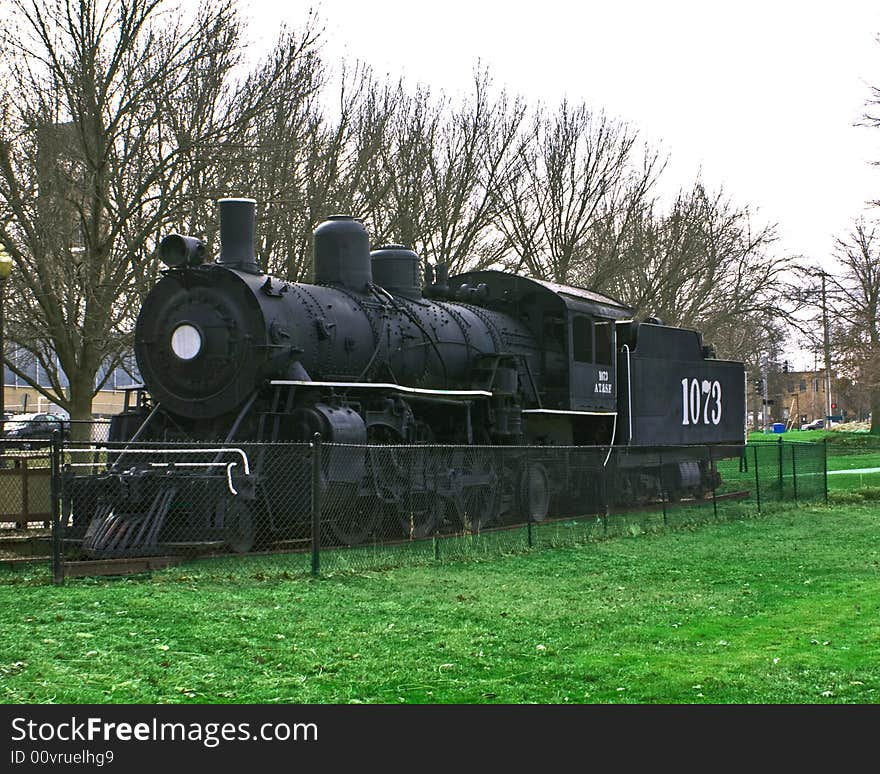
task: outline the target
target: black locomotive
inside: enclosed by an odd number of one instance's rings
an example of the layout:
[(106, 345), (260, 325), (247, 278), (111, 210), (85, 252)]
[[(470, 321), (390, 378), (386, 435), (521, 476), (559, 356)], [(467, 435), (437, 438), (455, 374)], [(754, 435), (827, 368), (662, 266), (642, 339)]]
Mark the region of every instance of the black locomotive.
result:
[[(474, 530), (521, 518), (537, 519), (582, 508), (601, 478), (620, 500), (647, 500), (660, 495), (661, 485), (675, 496), (702, 496), (719, 481), (715, 467), (695, 445), (713, 445), (713, 459), (738, 455), (744, 442), (745, 378), (743, 363), (718, 360), (697, 332), (633, 318), (633, 310), (615, 299), (590, 291), (496, 271), (468, 272), (449, 277), (443, 266), (429, 267), (423, 284), (420, 257), (402, 245), (385, 245), (371, 251), (366, 230), (358, 219), (334, 215), (314, 231), (314, 284), (283, 281), (260, 271), (254, 249), (255, 201), (225, 198), (219, 202), (221, 250), (211, 261), (201, 240), (175, 234), (163, 238), (158, 252), (167, 269), (145, 300), (135, 328), (135, 353), (147, 396), (113, 419), (110, 440), (129, 443), (90, 491), (98, 503), (84, 540), (86, 551), (99, 556), (147, 553), (187, 537), (187, 525), (211, 532), (237, 550), (248, 550), (257, 539), (285, 539), (303, 528), (308, 513), (293, 514), (273, 495), (289, 476), (278, 456), (262, 454), (263, 444), (310, 441), (316, 433), (347, 456), (325, 465), (324, 484), (329, 495), (343, 493), (349, 515), (330, 524), (339, 543), (356, 543), (369, 537), (383, 509), (395, 512), (408, 538), (429, 535), (450, 519), (449, 504), (470, 502), (456, 527)], [(171, 451), (193, 439), (216, 443), (202, 469), (191, 469), (188, 486), (216, 486), (209, 510), (172, 523), (168, 516), (182, 496), (181, 483), (166, 484)], [(425, 455), (380, 463), (366, 450), (377, 444), (421, 449), (448, 446), (442, 469), (425, 467)], [(601, 453), (570, 458), (579, 447), (601, 447)], [(493, 449), (509, 450), (500, 462)]]

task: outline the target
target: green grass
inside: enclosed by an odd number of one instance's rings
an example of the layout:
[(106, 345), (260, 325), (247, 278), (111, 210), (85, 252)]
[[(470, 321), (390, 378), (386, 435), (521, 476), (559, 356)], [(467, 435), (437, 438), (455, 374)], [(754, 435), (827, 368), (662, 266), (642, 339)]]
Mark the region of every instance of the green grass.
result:
[(870, 504), (782, 509), (759, 518), (743, 505), (740, 520), (650, 533), (631, 524), (631, 536), (469, 563), (444, 563), (359, 574), (339, 573), (319, 580), (285, 577), (284, 565), (229, 564), (220, 575), (192, 565), (138, 578), (76, 581), (60, 588), (42, 585), (22, 573), (20, 583), (0, 585), (0, 697), (7, 702), (281, 702), (314, 703), (376, 702), (874, 703), (880, 700), (880, 661), (875, 657), (880, 630), (880, 516)]
[(829, 492), (840, 491), (850, 491), (854, 489), (859, 489), (867, 487), (876, 487), (880, 486), (880, 472), (871, 473), (836, 474), (828, 476), (828, 486)]
[(774, 433), (769, 430), (766, 434), (761, 430), (748, 432), (748, 441), (775, 441), (780, 438), (786, 441), (812, 442), (821, 441), (827, 438), (830, 444), (835, 444), (846, 446), (866, 448), (877, 447), (880, 443), (880, 436), (865, 432), (852, 432), (834, 429), (821, 429), (808, 431), (792, 430), (781, 433)]
[[(775, 442), (781, 438), (786, 442), (813, 442), (820, 441), (827, 437), (838, 437), (845, 434), (832, 431), (834, 430), (813, 430), (807, 431), (793, 430), (780, 433), (774, 433), (770, 429), (766, 434), (761, 430), (748, 432), (748, 442)], [(857, 435), (849, 433), (845, 435)]]
[[(875, 505), (880, 493), (855, 474), (829, 476), (831, 507), (766, 505), (758, 519), (753, 503), (719, 504), (723, 523), (712, 523), (712, 508), (668, 508), (667, 527), (661, 513), (573, 520), (535, 529), (536, 545), (570, 547), (528, 552), (525, 529), (437, 543), (429, 541), (397, 548), (368, 548), (322, 553), (322, 580), (308, 579), (308, 555), (198, 562), (140, 578), (73, 581), (63, 588), (48, 587), (45, 567), (0, 575), (0, 702), (241, 702), (270, 703), (418, 702), (873, 703), (879, 700), (880, 668), (873, 663), (880, 607)], [(829, 456), (829, 469), (873, 468), (880, 460), (877, 447), (860, 443)], [(763, 495), (773, 497), (777, 469), (773, 452), (766, 448), (760, 458)], [(755, 474), (724, 462), (728, 488), (748, 486)]]
[(869, 453), (857, 455), (841, 455), (835, 454), (828, 452), (828, 470), (841, 470), (880, 467), (880, 453)]
[[(829, 471), (856, 470), (876, 468), (880, 469), (880, 438), (863, 433), (837, 433), (833, 431), (809, 431), (823, 434), (827, 439), (827, 466)], [(835, 491), (874, 486), (880, 486), (880, 472), (869, 473), (835, 474), (828, 477), (828, 491)]]
[[(855, 433), (830, 430), (816, 430), (814, 431), (798, 431), (776, 434), (751, 433), (749, 437), (751, 443), (758, 446), (759, 450), (764, 450), (763, 459), (772, 463), (772, 455), (769, 444), (774, 444), (782, 439), (786, 458), (792, 443), (817, 442), (825, 441), (827, 452), (827, 467), (828, 471), (880, 468), (880, 437), (864, 433)], [(828, 491), (838, 491), (870, 486), (880, 486), (880, 471), (872, 473), (834, 474), (828, 477)]]

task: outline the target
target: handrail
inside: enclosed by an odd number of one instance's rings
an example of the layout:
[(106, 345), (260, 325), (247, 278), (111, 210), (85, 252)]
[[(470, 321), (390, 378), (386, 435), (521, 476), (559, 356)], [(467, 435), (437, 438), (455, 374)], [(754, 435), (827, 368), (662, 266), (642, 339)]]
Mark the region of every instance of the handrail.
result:
[(632, 421), (632, 394), (631, 371), (631, 365), (630, 350), (628, 345), (624, 344), (622, 348), (625, 352), (626, 356), (627, 370), (627, 379), (628, 423), (628, 434), (627, 445), (631, 445), (633, 440)]
[[(203, 448), (176, 449), (158, 448), (147, 448), (130, 449), (133, 454), (160, 454), (164, 455), (175, 454), (235, 453), (241, 456), (245, 476), (250, 474), (250, 464), (246, 453), (243, 449), (235, 447)], [(118, 453), (117, 449), (102, 447), (85, 447), (81, 448), (71, 447), (65, 447), (65, 453)], [(222, 463), (216, 462), (209, 463), (177, 463), (183, 466), (191, 466), (195, 465), (206, 466), (214, 466)], [(70, 467), (94, 466), (93, 462), (88, 463), (68, 463)]]

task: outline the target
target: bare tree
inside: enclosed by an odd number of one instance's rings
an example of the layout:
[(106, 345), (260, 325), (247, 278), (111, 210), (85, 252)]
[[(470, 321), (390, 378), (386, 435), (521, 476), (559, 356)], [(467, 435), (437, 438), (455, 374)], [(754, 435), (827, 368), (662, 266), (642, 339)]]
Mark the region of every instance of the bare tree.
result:
[[(191, 195), (187, 187), (195, 178), (194, 149), (208, 147), (229, 130), (213, 121), (204, 121), (199, 95), (216, 94), (233, 64), (238, 25), (231, 1), (202, 6), (191, 23), (162, 0), (9, 0), (13, 15), (2, 36), (2, 66), (10, 76), (4, 81), (0, 122), (0, 239), (15, 265), (9, 337), (35, 354), (49, 376), (50, 386), (32, 385), (77, 419), (90, 417), (92, 396), (102, 385), (95, 380), (103, 366), (108, 372), (125, 354), (139, 301), (157, 272), (151, 248), (163, 224), (181, 216), (175, 209)], [(187, 119), (168, 111), (194, 101)], [(65, 388), (60, 372), (70, 380)]]
[(257, 234), (260, 239), (260, 258), (266, 271), (293, 280), (303, 280), (310, 270), (312, 231), (333, 208), (331, 192), (337, 177), (337, 161), (344, 135), (344, 128), (327, 127), (319, 100), (327, 80), (319, 49), (320, 33), (315, 17), (311, 17), (300, 31), (283, 31), (276, 45), (248, 76), (230, 98), (227, 110), (232, 117), (230, 136), (222, 142), (210, 199), (212, 222), (209, 234), (217, 227), (213, 200), (219, 196), (251, 196), (259, 202)]
[(790, 263), (771, 252), (776, 236), (772, 225), (754, 228), (748, 209), (736, 206), (721, 192), (711, 194), (698, 182), (688, 192), (679, 194), (668, 214), (656, 214), (653, 206), (645, 208), (630, 231), (621, 262), (621, 272), (602, 288), (625, 298), (641, 313), (659, 316), (666, 322), (699, 330), (727, 356), (747, 359), (760, 349), (762, 340), (754, 335), (757, 330), (768, 330), (769, 322), (785, 314), (777, 287)]
[(848, 235), (836, 241), (835, 256), (841, 266), (840, 273), (826, 275), (829, 286), (829, 314), (834, 325), (834, 353), (844, 372), (849, 372), (856, 382), (868, 390), (870, 396), (871, 422), (871, 433), (880, 434), (880, 224), (859, 219)]
[[(880, 85), (870, 86), (870, 95), (867, 101), (865, 112), (862, 117), (863, 125), (880, 129)], [(880, 199), (869, 202), (875, 206), (880, 206)], [(876, 159), (871, 164), (880, 165), (880, 159)], [(880, 44), (880, 35), (876, 39)]]
[(647, 153), (639, 178), (635, 180), (633, 162), (639, 135), (627, 125), (592, 111), (584, 104), (572, 106), (565, 100), (553, 115), (539, 106), (518, 146), (518, 164), (504, 177), (504, 211), (499, 223), (516, 255), (507, 264), (515, 271), (523, 270), (536, 277), (569, 284), (579, 273), (581, 279), (594, 273), (582, 265), (592, 257), (585, 249), (592, 231), (602, 224), (608, 230), (611, 217), (619, 217), (620, 206), (631, 208), (641, 201), (653, 183), (658, 164), (656, 155)]
[(373, 83), (366, 99), (361, 102), (357, 120), (359, 130), (357, 137), (359, 177), (367, 177), (373, 182), (369, 187), (372, 195), (364, 201), (364, 214), (375, 243), (399, 242), (423, 254), (428, 236), (435, 228), (428, 178), (428, 163), (437, 129), (437, 113), (429, 90), (417, 85), (410, 93), (401, 81), (393, 85), (387, 84), (383, 88)]
[(523, 112), (522, 103), (503, 92), (495, 96), (487, 70), (476, 71), (472, 93), (458, 103), (442, 95), (436, 97), (426, 88), (418, 86), (410, 92), (402, 82), (381, 85), (370, 77), (355, 81), (349, 102), (342, 102), (340, 129), (334, 135), (338, 142), (336, 186), (328, 191), (334, 201), (365, 220), (375, 243), (393, 241), (412, 247), (426, 260), (443, 263), (452, 271), (486, 266), (499, 261), (507, 245), (504, 235), (495, 228), (500, 206), (499, 185), (515, 158), (514, 144)]
[(485, 267), (499, 261), (507, 248), (507, 239), (495, 226), (501, 209), (500, 186), (515, 161), (515, 143), (524, 112), (522, 101), (508, 97), (505, 91), (495, 94), (487, 69), (476, 70), (471, 94), (457, 103), (443, 95), (435, 97), (424, 86), (408, 92), (402, 84), (369, 93), (368, 110), (360, 110), (361, 130), (354, 145), (360, 150), (352, 170), (370, 169), (372, 175), (358, 175), (359, 184), (371, 179), (369, 190), (362, 190), (365, 212), (378, 241), (400, 241), (437, 263), (445, 263), (451, 271)]
[(437, 108), (439, 118), (428, 158), (428, 196), (435, 221), (433, 230), (425, 236), (425, 251), (452, 271), (467, 268), (483, 268), (498, 261), (507, 249), (507, 239), (493, 227), (501, 210), (500, 182), (510, 175), (515, 158), (513, 152), (525, 106), (517, 99), (510, 100), (503, 90), (497, 98), (493, 98), (489, 74), (485, 70), (475, 73), (473, 94), (457, 109), (450, 109), (442, 103)]
[(665, 166), (657, 152), (646, 147), (638, 167), (634, 163), (623, 179), (608, 192), (597, 213), (585, 239), (576, 245), (573, 251), (573, 266), (571, 270), (571, 282), (579, 286), (601, 290), (611, 287), (623, 270), (625, 260), (640, 259), (627, 250), (633, 235), (641, 226), (640, 220), (653, 205), (651, 191)]

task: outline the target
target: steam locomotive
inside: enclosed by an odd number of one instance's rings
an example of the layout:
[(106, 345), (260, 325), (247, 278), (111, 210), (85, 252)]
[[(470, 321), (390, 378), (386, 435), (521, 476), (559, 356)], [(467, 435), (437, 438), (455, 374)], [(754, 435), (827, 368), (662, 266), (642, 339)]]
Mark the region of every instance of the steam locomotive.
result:
[[(739, 455), (744, 442), (745, 378), (743, 363), (719, 360), (697, 331), (667, 326), (655, 318), (636, 322), (632, 308), (604, 294), (493, 270), (448, 275), (443, 265), (427, 266), (423, 283), (420, 256), (398, 243), (371, 249), (366, 228), (355, 217), (331, 216), (314, 231), (314, 283), (288, 282), (260, 271), (255, 252), (256, 202), (249, 199), (221, 199), (219, 205), (220, 252), (212, 261), (201, 239), (172, 233), (160, 242), (159, 256), (167, 268), (144, 302), (135, 328), (135, 354), (146, 392), (111, 421), (111, 440), (121, 445), (107, 471), (90, 483), (90, 502), (97, 503), (82, 545), (93, 556), (116, 556), (155, 552), (195, 534), (210, 534), (239, 551), (250, 550), (258, 539), (285, 539), (303, 528), (308, 513), (293, 513), (280, 495), (291, 472), (278, 457), (259, 451), (286, 442), (310, 442), (317, 432), (339, 457), (324, 464), (322, 486), (345, 506), (329, 526), (339, 543), (366, 541), (377, 528), (377, 514), (390, 509), (408, 538), (427, 536), (451, 521), (450, 504), (468, 502), (455, 527), (477, 530), (501, 523), (577, 511), (602, 479), (621, 500), (648, 500), (669, 491), (674, 497), (702, 496), (719, 482), (715, 462), (706, 459), (705, 445), (713, 446), (712, 460)], [(176, 467), (170, 453), (193, 439), (216, 444), (201, 469)], [(212, 487), (209, 507), (171, 519), (187, 487)], [(376, 444), (418, 455), (389, 465), (368, 452)], [(168, 466), (188, 474), (168, 485)], [(601, 449), (594, 455), (576, 454), (585, 447)]]

